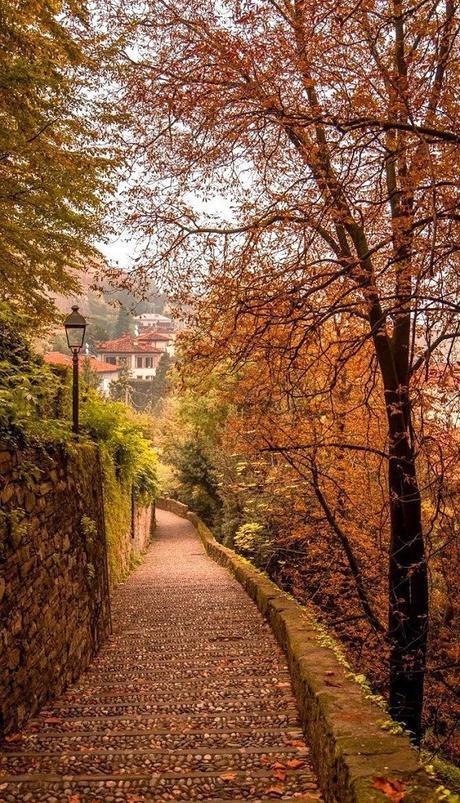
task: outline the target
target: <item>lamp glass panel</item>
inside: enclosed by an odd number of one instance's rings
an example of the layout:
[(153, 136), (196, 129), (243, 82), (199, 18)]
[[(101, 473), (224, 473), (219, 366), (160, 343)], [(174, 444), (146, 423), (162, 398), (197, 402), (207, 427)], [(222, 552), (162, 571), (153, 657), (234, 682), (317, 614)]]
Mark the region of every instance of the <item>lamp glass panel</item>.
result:
[(71, 327), (73, 326), (66, 326), (66, 332), (69, 348), (82, 348), (84, 339), (85, 331), (85, 327), (81, 326)]

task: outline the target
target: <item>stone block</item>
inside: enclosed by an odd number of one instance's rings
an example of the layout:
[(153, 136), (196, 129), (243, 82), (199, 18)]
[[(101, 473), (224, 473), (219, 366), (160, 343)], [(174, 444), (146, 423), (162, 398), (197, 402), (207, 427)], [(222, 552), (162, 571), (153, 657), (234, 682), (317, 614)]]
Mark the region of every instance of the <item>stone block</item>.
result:
[(36, 498), (35, 494), (31, 491), (27, 489), (24, 496), (24, 506), (27, 513), (31, 513), (34, 508), (36, 504)]
[(21, 632), (23, 624), (22, 619), (22, 612), (18, 609), (13, 612), (9, 624), (9, 628), (12, 634), (16, 636)]
[(2, 450), (0, 453), (0, 470), (2, 473), (6, 472), (7, 468), (12, 465), (12, 452)]
[(0, 497), (2, 504), (6, 505), (11, 500), (15, 493), (15, 485), (11, 482), (4, 487)]
[(24, 561), (20, 566), (20, 573), (22, 578), (26, 578), (30, 574), (31, 574), (34, 569), (36, 562), (35, 558), (31, 558)]
[(47, 494), (54, 489), (53, 483), (51, 480), (47, 480), (40, 483), (39, 488), (39, 492), (42, 496)]
[(7, 665), (10, 670), (13, 670), (17, 668), (19, 664), (21, 655), (19, 648), (10, 649), (7, 655)]

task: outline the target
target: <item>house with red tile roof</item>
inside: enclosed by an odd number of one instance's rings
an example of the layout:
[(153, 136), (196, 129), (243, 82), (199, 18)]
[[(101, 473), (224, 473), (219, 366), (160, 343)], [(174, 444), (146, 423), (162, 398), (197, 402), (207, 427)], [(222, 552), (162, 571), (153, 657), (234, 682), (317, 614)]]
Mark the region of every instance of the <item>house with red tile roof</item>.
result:
[[(119, 378), (120, 367), (100, 360), (93, 356), (85, 355), (81, 355), (79, 362), (79, 371), (82, 372), (87, 367), (98, 376), (99, 382), (99, 389), (106, 395), (108, 395), (111, 383)], [(46, 363), (56, 366), (61, 366), (72, 369), (72, 356), (53, 351), (44, 354), (43, 358)]]
[(141, 335), (132, 335), (126, 334), (114, 340), (97, 343), (97, 354), (99, 359), (109, 364), (120, 367), (124, 365), (135, 379), (141, 379), (148, 380), (153, 378), (162, 355), (166, 352), (168, 346), (169, 338), (164, 339), (160, 333), (150, 333), (148, 337)]
[(154, 330), (158, 332), (171, 333), (175, 331), (175, 322), (170, 317), (156, 313), (144, 313), (135, 318), (135, 321), (140, 331), (143, 332), (147, 330)]
[(172, 354), (174, 350), (174, 335), (152, 330), (145, 330), (137, 336), (137, 340), (144, 343), (149, 343), (154, 347)]

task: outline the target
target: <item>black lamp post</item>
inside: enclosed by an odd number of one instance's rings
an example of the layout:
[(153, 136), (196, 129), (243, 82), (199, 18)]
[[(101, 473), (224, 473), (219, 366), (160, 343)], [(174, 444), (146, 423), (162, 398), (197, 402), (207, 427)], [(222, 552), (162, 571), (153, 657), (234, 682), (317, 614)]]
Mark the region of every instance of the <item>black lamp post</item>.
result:
[(85, 332), (87, 323), (83, 316), (79, 313), (79, 309), (76, 305), (72, 307), (72, 313), (65, 319), (64, 323), (68, 345), (72, 352), (73, 382), (72, 410), (73, 414), (73, 424), (72, 428), (75, 435), (77, 435), (79, 430), (79, 386), (78, 382), (79, 378), (78, 368), (79, 354), (84, 342)]

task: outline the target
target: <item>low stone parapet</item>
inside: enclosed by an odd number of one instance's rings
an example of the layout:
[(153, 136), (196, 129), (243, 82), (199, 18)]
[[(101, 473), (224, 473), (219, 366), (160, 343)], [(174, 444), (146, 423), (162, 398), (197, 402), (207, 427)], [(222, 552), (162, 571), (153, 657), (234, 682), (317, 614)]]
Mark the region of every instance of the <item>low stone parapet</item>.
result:
[(435, 782), (420, 764), (418, 754), (405, 734), (392, 734), (388, 729), (394, 725), (385, 711), (372, 699), (368, 699), (361, 687), (339, 661), (333, 650), (324, 644), (325, 640), (312, 614), (232, 550), (221, 545), (196, 514), (189, 512), (187, 516), (196, 529), (208, 554), (220, 564), (232, 572), (270, 623), (279, 643), (286, 653), (303, 726), (311, 745), (313, 758), (325, 798), (330, 803), (374, 803), (398, 799), (406, 803), (426, 803), (439, 800)]
[(188, 506), (176, 500), (166, 497), (162, 497), (157, 499), (155, 503), (156, 508), (170, 512), (171, 512), (183, 518), (187, 518), (188, 514)]

